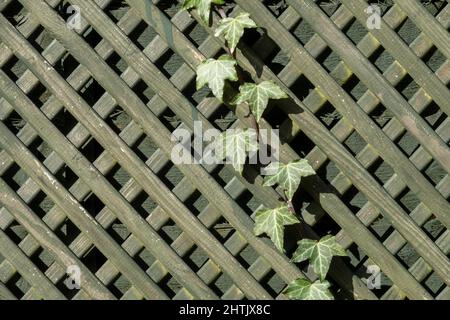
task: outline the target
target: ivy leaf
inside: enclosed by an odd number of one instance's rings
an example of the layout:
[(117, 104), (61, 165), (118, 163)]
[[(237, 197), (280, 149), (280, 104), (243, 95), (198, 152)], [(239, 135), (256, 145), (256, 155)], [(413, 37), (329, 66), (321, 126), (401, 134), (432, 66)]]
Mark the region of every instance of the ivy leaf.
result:
[(215, 34), (216, 37), (224, 36), (232, 53), (234, 51), (236, 47), (244, 33), (244, 28), (257, 28), (256, 23), (250, 18), (250, 14), (245, 12), (240, 14), (235, 18), (226, 18), (221, 20)]
[(253, 83), (246, 83), (240, 87), (240, 92), (232, 102), (234, 104), (238, 104), (246, 102), (249, 104), (252, 113), (255, 117), (257, 122), (259, 122), (267, 106), (270, 99), (279, 99), (288, 98), (288, 96), (277, 84), (272, 81), (265, 81), (257, 85)]
[(230, 161), (234, 168), (241, 174), (247, 157), (247, 153), (254, 152), (258, 150), (257, 136), (255, 130), (251, 129), (236, 129), (232, 130), (228, 130), (217, 137), (215, 141), (215, 153), (223, 159)]
[(276, 172), (276, 174), (265, 177), (264, 186), (272, 186), (277, 184), (284, 188), (288, 200), (292, 200), (293, 197), (300, 184), (302, 177), (310, 176), (315, 174), (314, 170), (308, 163), (306, 159), (295, 161), (288, 164), (284, 164), (275, 162), (271, 164), (264, 169), (267, 171)]
[(328, 235), (317, 241), (308, 239), (304, 239), (298, 242), (298, 247), (293, 255), (292, 262), (301, 262), (309, 259), (309, 260), (313, 267), (314, 271), (320, 278), (322, 280), (324, 279), (329, 269), (333, 256), (345, 256), (347, 255), (345, 251), (336, 241), (335, 236)]
[(215, 4), (222, 5), (226, 2), (223, 0), (184, 0), (182, 7), (182, 9), (186, 9), (186, 10), (194, 8), (196, 8), (200, 17), (205, 24), (209, 24), (209, 20), (211, 12), (211, 4)]
[(237, 63), (231, 56), (227, 55), (223, 55), (217, 59), (208, 59), (203, 62), (197, 69), (197, 90), (199, 90), (204, 86), (208, 84), (214, 95), (221, 101), (223, 100), (223, 96), (225, 83), (226, 80), (234, 81), (238, 80), (237, 72), (235, 67)]
[(283, 252), (284, 240), (284, 226), (288, 225), (292, 225), (300, 222), (297, 218), (289, 209), (287, 205), (284, 205), (275, 209), (260, 210), (256, 212), (255, 219), (254, 233), (258, 236), (265, 233), (270, 237), (272, 241), (279, 250)]
[(320, 281), (318, 280), (312, 283), (305, 279), (297, 279), (288, 285), (284, 293), (288, 296), (289, 299), (300, 300), (334, 300), (333, 296), (329, 290), (330, 284), (328, 281)]

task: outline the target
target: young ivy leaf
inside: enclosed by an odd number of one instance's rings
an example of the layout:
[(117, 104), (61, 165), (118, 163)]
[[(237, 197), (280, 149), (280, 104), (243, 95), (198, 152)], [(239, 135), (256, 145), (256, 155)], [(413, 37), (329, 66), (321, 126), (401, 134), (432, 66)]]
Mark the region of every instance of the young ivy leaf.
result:
[(184, 0), (182, 7), (182, 9), (186, 9), (186, 10), (194, 8), (196, 8), (200, 17), (205, 24), (209, 24), (209, 20), (211, 12), (211, 4), (223, 5), (226, 2), (223, 0)]
[(328, 281), (322, 281), (324, 282), (318, 280), (312, 283), (305, 279), (297, 279), (288, 285), (288, 286), (284, 292), (287, 295), (289, 299), (300, 300), (334, 300), (333, 296), (329, 290), (330, 284)]
[(278, 249), (282, 252), (284, 251), (284, 226), (296, 224), (300, 222), (296, 217), (289, 209), (287, 205), (284, 205), (275, 209), (260, 210), (256, 212), (255, 219), (254, 233), (258, 236), (265, 233), (270, 237), (272, 241)]
[(215, 141), (215, 154), (223, 159), (231, 162), (236, 171), (242, 174), (245, 162), (247, 158), (247, 154), (251, 152), (256, 152), (258, 149), (257, 136), (255, 130), (249, 129), (243, 130), (239, 129), (229, 130), (219, 135)]
[(223, 100), (224, 88), (226, 80), (234, 81), (238, 80), (237, 72), (235, 67), (237, 63), (231, 56), (227, 55), (223, 55), (217, 59), (208, 59), (198, 66), (197, 71), (197, 90), (199, 90), (204, 86), (208, 84), (214, 95), (221, 101)]
[(279, 99), (288, 98), (288, 96), (277, 84), (272, 81), (265, 81), (257, 85), (253, 83), (246, 83), (240, 87), (240, 92), (232, 102), (234, 104), (238, 104), (246, 102), (249, 104), (252, 113), (255, 117), (257, 122), (259, 122), (267, 106), (270, 99)]
[(241, 13), (235, 18), (226, 18), (221, 20), (215, 34), (216, 37), (224, 36), (232, 53), (233, 53), (236, 47), (244, 33), (244, 28), (257, 28), (256, 24), (250, 17), (250, 13)]
[(308, 163), (306, 159), (295, 161), (288, 164), (284, 164), (275, 162), (266, 167), (265, 169), (272, 172), (276, 171), (276, 174), (265, 177), (264, 186), (272, 186), (276, 184), (280, 185), (285, 190), (288, 200), (292, 200), (292, 199), (300, 184), (302, 177), (310, 176), (315, 174), (314, 170)]
[(347, 255), (345, 251), (336, 241), (335, 236), (328, 235), (317, 241), (308, 239), (304, 239), (298, 242), (298, 247), (293, 255), (292, 262), (301, 262), (309, 259), (309, 260), (313, 267), (314, 271), (319, 277), (322, 280), (324, 280), (327, 273), (332, 260), (332, 256), (345, 256)]

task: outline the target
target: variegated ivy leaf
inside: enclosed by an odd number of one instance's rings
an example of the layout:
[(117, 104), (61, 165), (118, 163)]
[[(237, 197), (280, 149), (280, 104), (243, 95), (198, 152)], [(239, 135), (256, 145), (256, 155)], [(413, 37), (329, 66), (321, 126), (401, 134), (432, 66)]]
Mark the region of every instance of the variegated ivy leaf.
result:
[(251, 152), (255, 152), (258, 150), (257, 135), (254, 129), (235, 129), (233, 130), (228, 130), (219, 135), (215, 141), (215, 154), (222, 158), (219, 160), (225, 159), (230, 162), (237, 172), (241, 174), (248, 155)]
[(329, 290), (330, 284), (328, 281), (320, 281), (318, 280), (312, 283), (305, 279), (297, 279), (288, 285), (288, 286), (284, 292), (289, 299), (300, 300), (334, 300), (333, 296)]
[(345, 256), (347, 255), (345, 251), (336, 241), (335, 236), (328, 235), (317, 241), (308, 239), (304, 239), (298, 242), (298, 247), (293, 255), (292, 262), (301, 262), (309, 259), (309, 260), (313, 267), (314, 272), (323, 280), (328, 272), (333, 256)]
[(187, 10), (189, 9), (196, 8), (200, 17), (205, 24), (209, 24), (209, 20), (211, 12), (211, 5), (214, 4), (222, 5), (226, 2), (223, 0), (184, 0), (182, 7), (182, 8)]
[(212, 91), (215, 96), (221, 101), (223, 100), (224, 88), (226, 80), (237, 81), (238, 79), (236, 68), (236, 62), (231, 56), (227, 55), (223, 55), (217, 59), (209, 59), (205, 60), (202, 64), (200, 64), (197, 70), (197, 90), (200, 90), (203, 86), (208, 85)]
[(244, 33), (244, 28), (257, 28), (256, 24), (250, 17), (250, 13), (241, 13), (235, 18), (226, 18), (221, 20), (217, 29), (216, 28), (215, 36), (218, 37), (223, 36), (227, 41), (231, 52), (235, 52), (234, 51), (236, 47)]
[(276, 184), (280, 185), (285, 190), (288, 200), (292, 200), (293, 197), (300, 184), (302, 177), (310, 176), (315, 174), (314, 170), (308, 163), (306, 159), (295, 161), (288, 164), (284, 164), (275, 162), (266, 167), (264, 170), (277, 173), (273, 175), (266, 176), (264, 182), (264, 186), (272, 186)]
[(279, 99), (288, 98), (288, 96), (277, 84), (272, 81), (265, 81), (257, 85), (253, 83), (246, 83), (240, 87), (240, 92), (232, 102), (234, 104), (238, 104), (246, 102), (249, 104), (252, 113), (255, 117), (257, 122), (259, 122), (267, 106), (270, 99)]
[(289, 209), (287, 205), (283, 205), (275, 209), (267, 209), (260, 210), (256, 212), (255, 219), (254, 233), (258, 236), (265, 233), (270, 237), (272, 241), (279, 250), (283, 252), (284, 242), (284, 226), (288, 225), (292, 225), (300, 222), (296, 217)]

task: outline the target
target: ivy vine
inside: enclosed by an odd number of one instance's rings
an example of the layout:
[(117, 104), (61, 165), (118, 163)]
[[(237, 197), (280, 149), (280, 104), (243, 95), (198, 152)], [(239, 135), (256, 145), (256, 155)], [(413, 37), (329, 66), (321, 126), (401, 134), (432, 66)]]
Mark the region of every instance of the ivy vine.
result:
[[(217, 99), (223, 102), (226, 82), (240, 82), (239, 92), (229, 103), (236, 105), (247, 104), (255, 124), (256, 134), (259, 135), (259, 123), (267, 107), (269, 100), (288, 98), (288, 94), (273, 81), (264, 81), (259, 84), (244, 82), (240, 76), (236, 56), (236, 49), (246, 29), (257, 28), (257, 24), (252, 20), (249, 13), (241, 12), (235, 17), (228, 17), (223, 7), (225, 0), (183, 0), (182, 10), (196, 10), (203, 24), (209, 25), (212, 10), (216, 11), (221, 18), (215, 31), (215, 36), (225, 38), (228, 53), (216, 59), (207, 59), (197, 67), (197, 91), (207, 85)], [(264, 180), (264, 186), (268, 187), (279, 186), (283, 192), (283, 200), (277, 208), (267, 208), (256, 211), (254, 233), (258, 236), (265, 234), (271, 239), (277, 249), (284, 253), (284, 230), (285, 226), (302, 223), (302, 219), (297, 214), (292, 202), (295, 193), (298, 189), (302, 178), (316, 174), (306, 159), (301, 159), (288, 163), (271, 163), (267, 168), (276, 174), (266, 176)], [(284, 292), (289, 299), (312, 300), (330, 300), (334, 298), (329, 290), (330, 284), (325, 279), (329, 269), (333, 256), (345, 256), (346, 252), (336, 241), (335, 236), (327, 235), (319, 240), (303, 239), (298, 242), (298, 247), (290, 260), (296, 264), (307, 260), (318, 278), (314, 283), (304, 278), (299, 278), (288, 285)], [(221, 134), (217, 140), (219, 144), (232, 147), (233, 154), (230, 160), (236, 171), (242, 174), (244, 162), (249, 152), (255, 151), (256, 146), (252, 142), (251, 134), (255, 134), (255, 131), (246, 129)], [(220, 156), (225, 157), (225, 152)]]

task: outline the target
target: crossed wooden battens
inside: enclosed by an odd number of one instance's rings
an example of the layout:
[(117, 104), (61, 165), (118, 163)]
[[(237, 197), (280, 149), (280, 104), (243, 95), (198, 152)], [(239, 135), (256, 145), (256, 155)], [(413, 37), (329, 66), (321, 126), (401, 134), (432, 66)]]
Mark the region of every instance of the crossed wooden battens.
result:
[[(214, 28), (206, 28), (212, 34), (198, 48), (182, 33), (194, 22), (186, 12), (177, 13), (171, 20), (149, 1), (129, 0), (130, 9), (116, 25), (102, 10), (112, 1), (69, 1), (81, 9), (84, 17), (103, 39), (94, 50), (51, 9), (60, 1), (20, 0), (33, 18), (14, 28), (4, 16), (0, 16), (0, 64), (5, 64), (14, 54), (30, 68), (15, 84), (4, 72), (0, 72), (1, 116), (3, 121), (14, 109), (28, 123), (16, 137), (4, 124), (0, 124), (1, 168), (2, 175), (15, 161), (31, 178), (15, 192), (1, 179), (1, 229), (5, 229), (15, 220), (24, 226), (29, 233), (18, 246), (0, 230), (0, 252), (6, 259), (0, 264), (0, 275), (8, 280), (17, 270), (32, 287), (23, 298), (65, 298), (54, 284), (64, 278), (67, 266), (79, 265), (83, 268), (82, 287), (76, 298), (114, 298), (106, 286), (121, 273), (133, 284), (123, 297), (130, 298), (170, 298), (157, 284), (169, 273), (184, 287), (173, 298), (219, 298), (209, 286), (222, 271), (235, 283), (224, 293), (223, 298), (273, 298), (259, 281), (273, 270), (286, 284), (305, 275), (267, 241), (253, 236), (253, 221), (235, 200), (247, 189), (263, 204), (270, 207), (278, 202), (278, 193), (261, 186), (262, 178), (249, 169), (256, 178), (253, 185), (236, 175), (223, 189), (212, 177), (215, 166), (207, 167), (178, 165), (185, 178), (171, 191), (157, 175), (168, 163), (172, 145), (169, 130), (157, 119), (168, 105), (188, 129), (192, 127), (192, 104), (181, 92), (194, 80), (196, 67), (206, 57), (216, 56), (224, 44), (212, 36)], [(286, 142), (291, 142), (301, 129), (317, 145), (306, 157), (316, 170), (329, 159), (342, 171), (330, 184), (341, 195), (354, 186), (370, 200), (355, 215), (339, 197), (318, 176), (305, 180), (304, 188), (324, 210), (307, 217), (306, 235), (317, 239), (314, 226), (326, 213), (343, 229), (337, 235), (340, 243), (347, 248), (354, 242), (373, 260), (394, 283), (382, 298), (434, 298), (420, 283), (434, 270), (448, 286), (449, 271), (447, 230), (434, 243), (420, 227), (434, 214), (448, 229), (449, 223), (449, 182), (446, 175), (435, 188), (420, 172), (434, 159), (449, 173), (450, 152), (447, 147), (450, 131), (447, 119), (434, 131), (419, 115), (432, 100), (448, 115), (450, 93), (445, 86), (449, 79), (449, 65), (446, 61), (434, 75), (419, 59), (434, 45), (449, 59), (448, 27), (450, 6), (445, 7), (435, 19), (413, 1), (400, 1), (385, 15), (383, 27), (366, 35), (356, 47), (340, 32), (353, 18), (364, 19), (365, 1), (345, 1), (330, 19), (311, 1), (288, 1), (290, 6), (277, 20), (259, 0), (237, 0), (238, 7), (234, 11), (245, 10), (269, 33), (252, 48), (241, 45), (237, 58), (240, 65), (258, 80), (274, 80), (288, 92), (297, 109), (292, 113), (292, 105), (279, 104), (286, 117), (280, 128)], [(377, 298), (341, 259), (337, 259), (329, 275), (346, 292), (357, 298), (373, 299)], [(155, 63), (170, 48), (186, 62), (170, 79), (165, 78)], [(424, 32), (408, 48), (393, 31), (408, 15)], [(157, 32), (158, 36), (142, 51), (127, 37), (142, 20)], [(134, 119), (118, 136), (103, 121), (118, 104)], [(106, 91), (92, 108), (76, 93), (92, 75)], [(382, 188), (367, 170), (380, 155), (396, 172)], [(145, 133), (161, 148), (144, 163), (130, 147)], [(56, 38), (40, 55), (26, 40), (40, 24)], [(82, 232), (68, 248), (52, 233), (68, 217)], [(94, 275), (79, 259), (93, 244), (109, 259)], [(382, 75), (367, 59), (381, 44), (397, 60)], [(328, 100), (344, 117), (329, 131), (314, 115)], [(65, 107), (80, 123), (66, 137), (49, 121)], [(56, 204), (41, 221), (27, 204), (42, 189)], [(262, 62), (277, 46), (290, 56), (290, 63), (276, 75)], [(382, 213), (396, 229), (382, 244), (367, 227)], [(67, 50), (81, 64), (66, 81), (51, 66), (65, 54)], [(299, 20), (298, 12), (317, 32), (304, 47), (289, 31)], [(159, 205), (145, 221), (130, 204), (143, 191)], [(422, 144), (409, 159), (392, 143), (406, 130)], [(201, 248), (211, 258), (195, 273), (181, 258), (194, 246)], [(393, 87), (409, 73), (422, 88), (407, 102)], [(92, 135), (106, 150), (92, 164), (77, 150)], [(104, 177), (118, 163), (133, 178), (118, 192)], [(209, 230), (221, 215), (237, 230), (223, 245)], [(55, 262), (43, 273), (28, 259), (42, 245), (54, 255)], [(328, 46), (340, 55), (343, 60), (330, 74), (315, 60)], [(39, 110), (26, 96), (39, 81), (54, 94)], [(422, 202), (409, 214), (393, 200), (408, 186)], [(394, 256), (408, 241), (421, 256), (408, 271)], [(341, 86), (354, 74), (369, 88), (356, 103)], [(54, 151), (42, 164), (26, 147), (38, 136), (46, 141)], [(289, 88), (302, 73), (316, 87), (302, 102)], [(381, 129), (367, 116), (380, 102), (396, 116)], [(209, 119), (221, 106), (216, 100), (207, 99), (197, 107), (204, 129), (212, 127)], [(67, 164), (80, 179), (68, 191), (51, 175)], [(120, 246), (105, 231), (117, 218), (130, 230), (131, 236)], [(92, 191), (106, 206), (94, 220), (79, 203)], [(183, 204), (197, 189), (210, 203), (197, 217)], [(367, 142), (367, 146), (354, 157), (342, 144), (355, 129)], [(184, 232), (171, 244), (166, 243), (157, 232), (171, 218)], [(244, 268), (235, 257), (246, 245), (250, 245), (260, 256), (249, 268)], [(104, 62), (114, 51), (130, 66), (120, 77)], [(141, 78), (156, 94), (146, 105), (131, 89)], [(158, 260), (145, 271), (131, 258), (145, 247)], [(287, 162), (300, 157), (288, 144), (283, 144), (280, 160)], [(236, 109), (238, 120), (233, 126), (250, 126), (244, 110)], [(14, 296), (4, 285), (0, 285), (0, 295), (10, 299)], [(449, 293), (446, 287), (437, 298), (447, 298)], [(262, 127), (269, 128), (269, 124), (263, 120)]]

